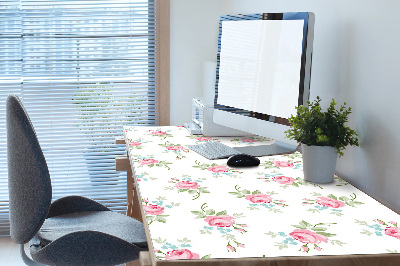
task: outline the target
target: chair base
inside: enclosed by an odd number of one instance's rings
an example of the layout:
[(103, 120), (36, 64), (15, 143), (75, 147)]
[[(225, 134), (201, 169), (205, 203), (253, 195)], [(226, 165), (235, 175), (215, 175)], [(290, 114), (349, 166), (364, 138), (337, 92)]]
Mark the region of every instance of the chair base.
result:
[(24, 244), (20, 244), (20, 253), (23, 261), (26, 265), (35, 266), (43, 266), (41, 265), (45, 266), (45, 264), (42, 264), (34, 261), (26, 255), (24, 247)]

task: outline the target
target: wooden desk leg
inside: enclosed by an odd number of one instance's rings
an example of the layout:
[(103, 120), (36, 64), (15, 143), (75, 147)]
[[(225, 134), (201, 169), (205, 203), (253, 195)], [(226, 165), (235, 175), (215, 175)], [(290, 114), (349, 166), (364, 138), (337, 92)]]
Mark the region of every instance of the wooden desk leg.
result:
[[(116, 157), (115, 163), (117, 171), (127, 171), (127, 203), (128, 203), (126, 215), (133, 218), (143, 222), (140, 210), (139, 202), (139, 198), (134, 184), (134, 180), (127, 153), (127, 157)], [(150, 259), (149, 252), (140, 252), (139, 259), (126, 263), (125, 266), (151, 266), (152, 264)], [(115, 142), (118, 144), (125, 144), (123, 137), (118, 137)]]
[(126, 215), (130, 217), (134, 217), (132, 216), (133, 212), (133, 196), (135, 192), (134, 190), (133, 183), (132, 171), (128, 169), (127, 174), (127, 211)]
[(137, 260), (128, 262), (123, 265), (125, 266), (141, 266), (140, 260), (138, 258)]
[(147, 251), (141, 251), (139, 255), (139, 259), (137, 260), (126, 263), (125, 266), (152, 266), (152, 265), (149, 252)]
[(139, 257), (140, 265), (143, 266), (151, 266), (152, 264), (150, 256), (150, 253), (147, 251), (142, 251), (141, 253), (140, 251)]
[(128, 170), (127, 173), (127, 202), (128, 200), (127, 216), (131, 217), (141, 222), (143, 222), (143, 221), (140, 209), (140, 201), (136, 188), (134, 184), (134, 181), (131, 170)]
[[(131, 170), (127, 170), (127, 200), (128, 204), (127, 211), (126, 215), (135, 219), (139, 221), (143, 222), (141, 213), (140, 212), (139, 200), (134, 183), (134, 179)], [(149, 252), (140, 252), (139, 257), (137, 260), (129, 262), (126, 263), (125, 266), (152, 266), (149, 254)]]
[(136, 192), (132, 170), (129, 160), (129, 158), (125, 156), (117, 156), (115, 159), (115, 167), (117, 171), (126, 171), (127, 173), (127, 210), (126, 215), (130, 217), (134, 218), (142, 222), (143, 222), (143, 220), (141, 216), (140, 207), (140, 200)]

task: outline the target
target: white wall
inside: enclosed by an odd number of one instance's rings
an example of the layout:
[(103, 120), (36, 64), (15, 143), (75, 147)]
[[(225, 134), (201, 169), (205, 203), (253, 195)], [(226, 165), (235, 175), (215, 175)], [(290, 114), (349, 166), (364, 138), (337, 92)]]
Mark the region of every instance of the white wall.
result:
[(219, 16), (224, 14), (224, 8), (225, 0), (171, 0), (171, 67), (170, 95), (171, 99), (171, 125), (183, 125), (183, 123), (191, 121), (191, 101), (193, 97), (197, 97), (204, 96), (203, 89), (204, 64), (208, 61), (216, 61), (217, 53)]
[(358, 131), (361, 144), (360, 148), (347, 148), (343, 157), (338, 160), (337, 173), (391, 208), (400, 213), (400, 133), (400, 103), (400, 73), (400, 32), (398, 28), (400, 17), (397, 12), (400, 8), (400, 2), (395, 0), (338, 0), (332, 1), (310, 0), (245, 0), (200, 0), (171, 0), (171, 84), (171, 120), (173, 124), (180, 124), (190, 120), (190, 98), (203, 94), (202, 77), (203, 61), (215, 60), (217, 50), (218, 18), (219, 14), (255, 13), (293, 11), (310, 11), (315, 13), (316, 20), (311, 88), (311, 99), (318, 95), (325, 100), (325, 106), (334, 97), (339, 103), (346, 102), (352, 107), (353, 112), (350, 116), (350, 126)]

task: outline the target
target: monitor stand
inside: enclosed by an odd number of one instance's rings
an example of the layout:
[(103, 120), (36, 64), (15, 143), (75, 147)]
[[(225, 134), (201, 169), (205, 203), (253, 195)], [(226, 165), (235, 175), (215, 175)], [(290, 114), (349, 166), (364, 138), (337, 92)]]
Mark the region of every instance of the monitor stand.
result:
[(276, 155), (289, 154), (293, 153), (297, 150), (297, 146), (292, 145), (277, 141), (276, 140), (273, 144), (265, 145), (248, 146), (244, 147), (234, 147), (234, 149), (243, 153), (253, 156), (257, 157), (264, 156)]

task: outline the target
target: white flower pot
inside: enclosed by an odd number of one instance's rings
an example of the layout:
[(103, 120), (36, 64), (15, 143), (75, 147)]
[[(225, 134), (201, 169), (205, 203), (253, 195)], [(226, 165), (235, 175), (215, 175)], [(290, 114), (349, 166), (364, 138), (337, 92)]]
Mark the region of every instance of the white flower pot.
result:
[(303, 168), (304, 176), (304, 180), (316, 183), (328, 183), (333, 182), (334, 178), (334, 173), (338, 156), (336, 148), (329, 146), (309, 146), (302, 143)]

